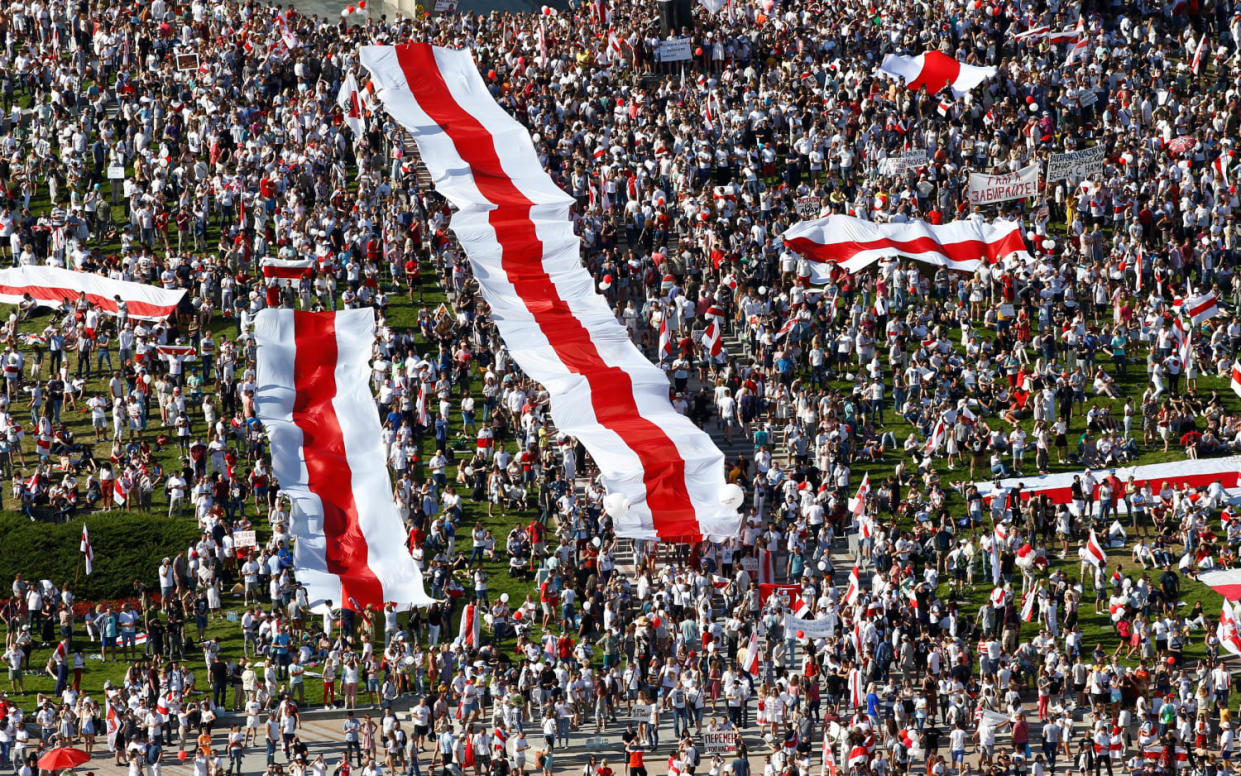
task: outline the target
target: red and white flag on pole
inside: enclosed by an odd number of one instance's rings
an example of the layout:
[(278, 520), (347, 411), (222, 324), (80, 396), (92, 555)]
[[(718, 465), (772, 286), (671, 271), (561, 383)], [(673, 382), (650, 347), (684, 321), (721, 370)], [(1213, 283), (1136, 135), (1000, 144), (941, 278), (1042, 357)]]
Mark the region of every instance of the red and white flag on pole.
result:
[(106, 692), (105, 693), (105, 719), (107, 743), (110, 751), (115, 751), (117, 739), (119, 731), (119, 717)]
[(658, 358), (661, 362), (672, 353), (671, 335), (669, 331), (666, 317), (661, 320), (659, 332), (658, 351)]
[(1089, 39), (1084, 28), (1084, 17), (1079, 17), (1075, 30), (1077, 33), (1077, 40), (1070, 48), (1063, 66), (1067, 67), (1080, 60), (1084, 60), (1088, 57)]
[(1227, 600), (1223, 600), (1221, 616), (1217, 629), (1217, 636), (1224, 649), (1232, 654), (1241, 655), (1241, 631), (1239, 633), (1233, 605)]
[(719, 356), (723, 350), (720, 326), (717, 322), (712, 321), (706, 328), (702, 334), (701, 341), (704, 347), (713, 358)]
[(1208, 291), (1207, 293), (1188, 298), (1182, 307), (1182, 311), (1190, 317), (1192, 323), (1196, 324), (1214, 317), (1221, 313), (1215, 291)]
[(1098, 541), (1095, 531), (1091, 530), (1089, 537), (1085, 545), (1079, 552), (1080, 557), (1085, 561), (1097, 567), (1105, 568), (1107, 563), (1107, 557), (1104, 550)]
[(1234, 360), (1234, 363), (1231, 368), (1231, 375), (1230, 386), (1234, 392), (1241, 396), (1241, 360)]
[(845, 215), (833, 215), (825, 218), (799, 222), (784, 232), (783, 239), (786, 246), (810, 260), (811, 281), (819, 284), (831, 282), (831, 267), (836, 264), (852, 274), (883, 258), (903, 257), (957, 271), (974, 272), (983, 260), (993, 265), (1010, 256), (1028, 259), (1029, 255), (1018, 222), (999, 220), (991, 223), (971, 220), (956, 221), (942, 225), (933, 225), (924, 221), (882, 224)]
[(797, 323), (797, 318), (791, 314), (788, 319), (773, 335), (773, 340), (778, 340), (791, 332), (795, 327)]
[(312, 602), (328, 601), (354, 608), (369, 604), (379, 608), (391, 601), (401, 604), (428, 605), (434, 601), (425, 594), (420, 569), (408, 551), (400, 515), (394, 505), (375, 401), (370, 389), (371, 359), (375, 337), (374, 312), (368, 308), (321, 313), (266, 308), (256, 316), (257, 380), (256, 413), (269, 433), (273, 473), (292, 503), (295, 569)]
[(603, 297), (590, 291), (593, 281), (581, 263), (580, 244), (568, 217), (574, 199), (559, 189), (542, 167), (528, 132), (496, 104), (468, 52), (412, 43), (395, 46), (362, 46), (361, 62), (370, 72), (386, 109), (399, 124), (411, 129), (438, 192), (456, 208), (451, 225), (470, 259), (483, 296), (516, 363), (550, 392), (552, 416), (559, 431), (582, 440), (599, 467), (606, 492), (623, 494), (628, 505), (613, 516), (618, 536), (686, 541), (738, 535), (741, 519), (736, 509), (720, 501), (725, 492), (723, 456), (707, 434), (674, 409), (667, 397), (667, 376), (637, 350)]
[(1191, 71), (1195, 74), (1200, 74), (1202, 65), (1204, 51), (1207, 39), (1205, 33), (1200, 40), (1195, 50), (1191, 65)]
[(337, 98), (337, 102), (343, 113), (345, 124), (351, 129), (355, 138), (359, 138), (365, 131), (365, 119), (363, 115), (357, 80), (352, 73), (349, 73), (342, 82)]
[(1213, 161), (1211, 165), (1213, 169), (1221, 178), (1225, 187), (1230, 187), (1230, 179), (1228, 169), (1233, 157), (1233, 151), (1228, 150), (1220, 153)]
[(863, 478), (854, 497), (849, 502), (849, 509), (856, 519), (864, 513), (867, 499), (870, 493), (869, 474), (865, 473)]
[(844, 596), (845, 603), (851, 606), (857, 603), (860, 595), (860, 577), (858, 567), (854, 566), (849, 574), (847, 587)]
[(924, 86), (931, 95), (948, 87), (956, 97), (962, 97), (984, 81), (997, 73), (996, 68), (967, 65), (940, 51), (931, 51), (914, 57), (892, 54), (887, 55), (879, 68), (879, 72), (904, 82), (907, 89), (916, 90)]
[(1031, 622), (1034, 618), (1034, 607), (1037, 597), (1038, 589), (1037, 587), (1027, 591), (1024, 595), (1021, 611), (1021, 618), (1023, 622)]
[(84, 560), (85, 574), (90, 575), (93, 571), (93, 549), (90, 542), (87, 526), (83, 522), (80, 549)]
[(757, 628), (752, 632), (746, 648), (746, 659), (742, 669), (754, 676), (758, 676), (759, 670), (760, 651), (758, 644), (758, 637)]
[(481, 631), (481, 620), (475, 603), (471, 602), (465, 605), (461, 615), (459, 637), (460, 643), (469, 648), (476, 648), (480, 645)]
[[(848, 683), (850, 694), (850, 699), (852, 707), (856, 709), (862, 709), (865, 704), (865, 690), (860, 669), (854, 668), (849, 671), (848, 678)], [(851, 751), (850, 758), (850, 766), (854, 765), (854, 756)]]

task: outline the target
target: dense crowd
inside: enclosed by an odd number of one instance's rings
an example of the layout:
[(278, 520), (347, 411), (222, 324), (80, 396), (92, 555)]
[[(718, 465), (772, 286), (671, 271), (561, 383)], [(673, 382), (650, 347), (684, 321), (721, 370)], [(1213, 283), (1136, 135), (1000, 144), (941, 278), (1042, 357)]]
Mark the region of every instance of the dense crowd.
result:
[[(345, 708), (343, 759), (373, 776), (387, 770), (564, 771), (555, 758), (574, 737), (626, 728), (611, 761), (635, 776), (656, 756), (682, 771), (773, 776), (813, 771), (1023, 774), (1232, 770), (1231, 687), (1210, 611), (1182, 600), (1182, 576), (1235, 563), (1241, 520), (1216, 530), (1220, 500), (1179, 491), (1125, 494), (1127, 534), (1093, 476), (1071, 506), (1035, 499), (985, 503), (971, 481), (1073, 465), (1102, 471), (1153, 451), (1205, 457), (1239, 449), (1237, 405), (1197, 382), (1228, 372), (1241, 346), (1241, 323), (1224, 314), (1178, 335), (1177, 300), (1210, 289), (1237, 303), (1235, 166), (1241, 14), (1227, 2), (827, 5), (799, 0), (696, 9), (689, 61), (662, 62), (657, 4), (601, 3), (548, 14), (441, 15), (349, 25), (249, 2), (137, 4), (12, 2), (0, 15), (0, 256), (14, 263), (51, 264), (188, 291), (177, 313), (160, 323), (103, 315), (85, 299), (51, 312), (28, 301), (14, 307), (3, 330), (0, 465), (13, 482), (7, 507), (39, 520), (65, 521), (114, 504), (197, 521), (202, 537), (137, 585), (137, 604), (81, 606), (68, 584), (17, 579), (4, 612), (11, 693), (24, 694), (24, 672), (49, 671), (57, 685), (31, 708), (1, 699), (0, 762), (31, 776), (28, 758), (57, 740), (98, 748), (114, 716), (115, 759), (135, 776), (182, 751), (199, 776), (240, 769), (245, 748), (265, 745), (271, 769), (322, 776), (341, 763), (310, 756), (299, 734), (307, 683), (319, 682), (325, 705)], [(507, 357), (450, 227), (452, 213), (419, 177), (407, 137), (377, 109), (358, 135), (346, 127), (336, 96), (361, 44), (412, 39), (472, 48), (495, 98), (530, 128), (543, 164), (573, 197), (583, 260), (636, 343), (668, 369), (676, 407), (744, 450), (728, 457), (728, 476), (750, 495), (741, 536), (676, 551), (637, 541), (627, 573), (585, 451), (552, 427), (544, 393)], [(266, 437), (254, 414), (253, 314), (276, 304), (310, 311), (370, 305), (381, 316), (373, 379), (398, 504), (436, 605), (424, 610), (312, 611), (291, 565), (288, 509), (267, 465)], [(831, 211), (883, 222), (1003, 217), (1021, 220), (1032, 257), (960, 274), (895, 260), (811, 288), (809, 265), (779, 240), (791, 222)], [(1016, 170), (1057, 150), (1105, 145), (1103, 173), (1048, 184), (1045, 199), (975, 212), (966, 196), (968, 171)], [(965, 98), (905, 89), (873, 72), (883, 55), (935, 49), (1000, 72)], [(1058, 563), (1094, 529), (1123, 543), (1132, 560), (1110, 567)], [(700, 734), (736, 730), (764, 743), (766, 759), (706, 755)], [(1084, 61), (1062, 67), (1069, 44), (1014, 36), (1037, 26), (1071, 30), (1079, 21), (1090, 47)], [(236, 590), (243, 660), (206, 635)], [(317, 258), (316, 267), (290, 283), (263, 280), (263, 257)], [(123, 683), (86, 691), (94, 653), (130, 662)], [(488, 563), (531, 585), (525, 601), (489, 594)], [(858, 586), (841, 584), (844, 537), (860, 526)], [(711, 319), (724, 325), (735, 345), (714, 357), (697, 334)], [(1091, 594), (1112, 629), (1084, 637), (1081, 607)], [(881, 160), (922, 148), (929, 163), (893, 176)], [(486, 621), (477, 642), (456, 628), (469, 601)], [(466, 517), (471, 503), (505, 519), (504, 536)], [(878, 463), (886, 468), (858, 510), (848, 500)], [(784, 620), (804, 605), (816, 636)], [(390, 707), (419, 696), (405, 727)], [(998, 578), (994, 595), (980, 605), (969, 592)], [(433, 286), (449, 293), (435, 310), (422, 300)], [(657, 353), (661, 324), (673, 334), (671, 353)], [(238, 534), (259, 527), (259, 545), (239, 545)]]

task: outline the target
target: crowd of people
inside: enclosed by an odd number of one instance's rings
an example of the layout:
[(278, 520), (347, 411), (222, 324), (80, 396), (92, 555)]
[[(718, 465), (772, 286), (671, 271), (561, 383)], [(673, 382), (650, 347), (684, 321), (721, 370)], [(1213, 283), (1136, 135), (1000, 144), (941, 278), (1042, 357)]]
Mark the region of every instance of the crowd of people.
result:
[[(1235, 565), (1241, 520), (1217, 527), (1223, 501), (1181, 488), (1125, 494), (1127, 532), (1098, 496), (1110, 478), (1090, 476), (1063, 508), (1038, 498), (985, 502), (972, 481), (1076, 467), (1098, 471), (1154, 453), (1209, 457), (1241, 448), (1239, 405), (1217, 389), (1241, 349), (1241, 323), (1229, 314), (1182, 324), (1178, 300), (1211, 290), (1237, 310), (1236, 242), (1241, 14), (1230, 2), (836, 5), (800, 0), (695, 7), (689, 60), (665, 61), (659, 4), (598, 3), (543, 13), (454, 13), (350, 23), (252, 2), (9, 4), (0, 14), (0, 262), (47, 264), (188, 291), (181, 307), (162, 323), (105, 315), (86, 298), (50, 312), (27, 298), (3, 325), (0, 471), (13, 480), (7, 507), (35, 520), (66, 521), (116, 506), (198, 523), (201, 540), (165, 559), (128, 604), (78, 602), (70, 585), (17, 578), (4, 611), (10, 694), (0, 701), (0, 765), (33, 776), (32, 757), (57, 742), (79, 742), (139, 775), (177, 757), (203, 776), (241, 771), (246, 749), (265, 746), (270, 773), (564, 773), (563, 750), (593, 734), (622, 734), (585, 767), (585, 776), (645, 775), (647, 766), (731, 776), (837, 773), (1018, 774), (1232, 772), (1231, 680), (1210, 607), (1188, 602), (1181, 582), (1206, 567)], [(377, 107), (355, 135), (336, 100), (361, 45), (414, 39), (472, 49), (493, 96), (530, 128), (542, 163), (578, 204), (573, 214), (585, 264), (635, 342), (668, 370), (674, 405), (732, 446), (727, 475), (749, 494), (742, 534), (728, 541), (677, 548), (616, 540), (585, 450), (552, 426), (544, 393), (508, 357), (450, 229), (452, 213), (420, 174), (408, 137)], [(287, 512), (254, 408), (252, 316), (267, 305), (317, 311), (371, 305), (379, 316), (373, 380), (397, 502), (436, 605), (424, 610), (312, 611), (293, 569)], [(791, 223), (830, 212), (884, 222), (1018, 219), (1031, 255), (961, 274), (895, 259), (812, 287), (810, 264), (780, 241)], [(977, 210), (968, 203), (968, 172), (1016, 171), (1057, 151), (1105, 146), (1103, 172), (1047, 184), (1043, 198)], [(884, 54), (933, 50), (999, 71), (966, 97), (909, 89), (874, 73)], [(343, 709), (339, 757), (312, 754), (300, 728), (310, 682), (326, 707)], [(1132, 558), (1109, 567), (1064, 559), (1096, 528)], [(264, 256), (318, 260), (295, 281), (265, 280), (258, 264)], [(210, 622), (232, 608), (241, 649), (208, 637)], [(95, 655), (127, 664), (122, 682), (92, 685)], [(715, 320), (735, 344), (714, 356), (698, 334)], [(524, 600), (498, 594), (487, 569), (530, 585)], [(734, 754), (707, 753), (704, 733), (741, 733)], [(925, 149), (927, 164), (893, 173), (883, 159)], [(30, 706), (25, 677), (47, 671), (56, 683)], [(483, 615), (479, 637), (457, 629), (467, 605)], [(1080, 31), (1074, 37), (1018, 36), (1037, 27)], [(849, 505), (865, 470), (873, 485), (861, 505)], [(1069, 47), (1084, 39), (1086, 56), (1064, 65)], [(672, 333), (671, 353), (658, 353), (660, 326)]]

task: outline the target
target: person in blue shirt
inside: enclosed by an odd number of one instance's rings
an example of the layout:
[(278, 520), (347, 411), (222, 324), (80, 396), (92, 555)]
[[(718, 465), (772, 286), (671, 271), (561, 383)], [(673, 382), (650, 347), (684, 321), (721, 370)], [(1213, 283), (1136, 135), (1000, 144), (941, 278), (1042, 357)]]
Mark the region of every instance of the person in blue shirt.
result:
[(278, 675), (282, 680), (288, 677), (288, 666), (290, 663), (290, 653), (291, 637), (287, 631), (283, 630), (273, 639), (273, 646), (277, 660), (277, 669)]

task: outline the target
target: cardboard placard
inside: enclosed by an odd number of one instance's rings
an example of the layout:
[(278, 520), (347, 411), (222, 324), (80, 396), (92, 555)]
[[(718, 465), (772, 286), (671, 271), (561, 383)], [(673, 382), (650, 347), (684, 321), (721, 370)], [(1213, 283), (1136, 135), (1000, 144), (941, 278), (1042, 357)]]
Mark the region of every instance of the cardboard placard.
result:
[(236, 531), (234, 534), (234, 548), (254, 547), (257, 546), (256, 532), (253, 530), (247, 530), (245, 531)]
[(195, 53), (179, 53), (175, 55), (176, 69), (181, 72), (192, 71), (198, 70), (199, 66), (199, 56)]
[(708, 755), (735, 753), (737, 747), (737, 731), (723, 731), (719, 732), (703, 732), (703, 752)]
[(686, 61), (691, 59), (692, 53), (691, 42), (689, 38), (681, 37), (667, 39), (660, 42), (659, 49), (659, 57), (661, 62), (665, 62)]

